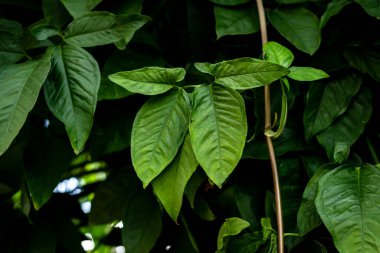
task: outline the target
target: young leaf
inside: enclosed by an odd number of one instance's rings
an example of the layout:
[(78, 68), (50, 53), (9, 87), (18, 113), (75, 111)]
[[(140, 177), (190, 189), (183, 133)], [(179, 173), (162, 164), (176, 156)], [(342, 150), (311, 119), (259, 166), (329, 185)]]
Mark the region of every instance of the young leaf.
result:
[[(187, 135), (183, 144), (183, 145), (175, 158), (163, 172), (157, 177), (152, 181), (153, 190), (158, 197), (171, 218), (176, 222), (181, 209), (184, 191), (187, 183), (199, 164), (198, 163), (195, 157), (193, 152), (189, 135)], [(174, 192), (173, 189), (177, 189)]]
[(56, 48), (52, 66), (52, 71), (44, 87), (45, 100), (49, 108), (56, 117), (64, 123), (72, 146), (76, 154), (82, 151), (90, 133), (97, 101), (97, 94), (100, 83), (100, 71), (96, 60), (85, 50), (76, 46), (64, 45)]
[(215, 83), (220, 84), (235, 89), (242, 90), (260, 87), (272, 82), (284, 76), (290, 72), (287, 69), (279, 65), (264, 61), (252, 58), (239, 58), (237, 59), (224, 61), (215, 64), (205, 63), (195, 63), (195, 67), (200, 71), (204, 73), (211, 74), (215, 79)]
[(66, 43), (82, 47), (92, 47), (116, 42), (126, 38), (131, 38), (136, 30), (137, 30), (150, 20), (150, 18), (146, 16), (136, 14), (132, 14), (127, 16), (117, 16), (108, 12), (91, 12), (72, 21), (65, 30), (64, 39)]
[(325, 174), (329, 172), (337, 166), (328, 164), (327, 165), (320, 167), (309, 181), (303, 193), (301, 205), (300, 205), (297, 216), (297, 224), (301, 235), (304, 235), (312, 230), (322, 224), (322, 222), (316, 208), (315, 204), (315, 200), (317, 192), (317, 189), (319, 181)]
[(302, 51), (311, 55), (313, 55), (319, 47), (321, 39), (319, 28), (319, 21), (315, 14), (307, 9), (303, 8), (294, 8), (290, 9), (274, 9), (268, 12), (270, 22), (282, 36), (283, 36), (297, 48)]
[(217, 39), (227, 35), (231, 35), (250, 34), (258, 32), (260, 30), (257, 9), (252, 6), (248, 8), (234, 9), (227, 8), (215, 5), (214, 12), (216, 25), (216, 29)]
[(174, 87), (176, 82), (181, 82), (184, 78), (186, 73), (185, 69), (181, 68), (171, 68), (149, 67), (145, 67), (140, 69), (129, 71), (125, 71), (112, 74), (107, 77), (112, 81), (117, 84), (131, 92), (143, 94), (148, 95), (155, 95), (163, 93), (169, 90)]
[(220, 253), (225, 252), (225, 251), (226, 245), (227, 247), (226, 240), (231, 236), (236, 235), (242, 232), (244, 229), (249, 227), (251, 225), (246, 221), (236, 217), (232, 217), (227, 219), (226, 220), (222, 225), (219, 231), (217, 241), (217, 252)]
[(294, 59), (294, 56), (290, 50), (276, 42), (270, 41), (272, 42), (268, 42), (263, 46), (263, 50), (265, 57), (266, 60), (273, 63), (278, 64), (286, 68), (290, 66)]
[(333, 0), (328, 4), (326, 9), (325, 11), (321, 17), (320, 22), (320, 26), (319, 24), (320, 29), (324, 28), (324, 27), (330, 19), (332, 17), (339, 14), (342, 10), (344, 7), (353, 2), (353, 0)]
[(326, 83), (317, 83), (311, 84), (308, 92), (307, 97), (304, 115), (305, 137), (308, 141), (313, 136), (331, 125), (335, 119), (346, 111), (349, 105), (351, 100), (359, 90), (362, 82), (360, 75), (356, 74), (351, 74), (338, 78), (327, 80)]
[(188, 127), (190, 115), (190, 102), (187, 94), (182, 88), (178, 88), (160, 96), (156, 96), (147, 101), (142, 107), (137, 114), (133, 126), (131, 140), (131, 147), (132, 161), (137, 174), (143, 183), (144, 188), (157, 176), (161, 173), (168, 164), (173, 160), (185, 137)]
[(210, 86), (200, 86), (195, 89), (193, 94), (194, 98), (193, 110), (191, 114), (190, 133), (195, 156), (206, 173), (213, 182), (220, 187), (227, 178), (232, 172), (240, 159), (244, 146), (247, 133), (247, 122), (244, 101), (239, 93), (229, 88), (216, 85)]
[[(125, 253), (149, 253), (155, 244), (162, 230), (161, 211), (159, 206), (156, 200), (151, 193), (138, 189), (138, 191), (130, 198), (126, 204), (127, 209), (124, 218), (123, 217), (122, 241), (125, 247)], [(133, 191), (137, 191), (136, 187)]]
[(79, 0), (81, 1), (73, 0), (60, 0), (65, 7), (71, 15), (75, 18), (77, 18), (91, 11), (95, 6), (99, 4), (102, 0)]
[(377, 220), (380, 209), (380, 193), (378, 185), (380, 184), (380, 172), (378, 168), (368, 164), (365, 164), (360, 167), (343, 166), (333, 170), (322, 177), (319, 181), (317, 195), (315, 202), (318, 211), (323, 222), (333, 237), (334, 243), (338, 250), (343, 253), (354, 252), (377, 252), (380, 247), (380, 242), (377, 236), (380, 229), (380, 223), (373, 221)]
[(41, 59), (34, 60), (19, 64), (5, 66), (0, 69), (0, 137), (0, 155), (2, 155), (8, 148), (24, 124), (29, 113), (36, 103), (42, 85), (46, 78), (50, 69), (50, 53), (46, 53)]
[(349, 149), (352, 144), (354, 144), (363, 132), (367, 123), (369, 120), (372, 113), (372, 95), (368, 89), (364, 88), (356, 95), (345, 113), (327, 129), (317, 135), (317, 140), (325, 149), (330, 160), (336, 162), (342, 162), (347, 159), (349, 153)]
[(379, 18), (380, 17), (380, 13), (379, 2), (378, 0), (354, 0), (359, 4), (363, 7), (363, 8), (368, 14), (377, 18)]
[(0, 19), (0, 67), (4, 65), (16, 63), (19, 60), (24, 57), (24, 50), (21, 42), (21, 38), (23, 33), (22, 25), (18, 22), (5, 19)]
[(291, 67), (289, 68), (290, 72), (287, 76), (292, 79), (294, 80), (301, 81), (314, 81), (329, 77), (329, 75), (323, 71), (321, 70), (309, 67)]

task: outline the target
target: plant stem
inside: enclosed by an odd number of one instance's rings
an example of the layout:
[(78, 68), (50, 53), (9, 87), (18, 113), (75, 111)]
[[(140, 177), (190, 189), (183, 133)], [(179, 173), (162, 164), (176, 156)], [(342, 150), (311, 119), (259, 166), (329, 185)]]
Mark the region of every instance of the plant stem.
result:
[[(266, 140), (272, 172), (276, 210), (277, 222), (278, 246), (278, 253), (284, 253), (284, 234), (283, 230), (282, 209), (280, 188), (278, 172), (275, 153), (272, 141), (272, 137), (266, 135)], [(266, 21), (265, 12), (262, 0), (256, 0), (259, 16), (261, 36), (263, 46), (268, 40), (266, 25)], [(271, 128), (271, 117), (270, 88), (270, 84), (264, 85), (265, 116), (265, 131), (270, 130)]]

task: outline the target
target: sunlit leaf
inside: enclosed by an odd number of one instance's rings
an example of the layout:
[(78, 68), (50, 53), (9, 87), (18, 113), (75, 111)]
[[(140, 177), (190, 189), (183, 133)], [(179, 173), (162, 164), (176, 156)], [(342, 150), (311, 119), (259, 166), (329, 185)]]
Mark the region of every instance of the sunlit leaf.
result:
[(279, 65), (272, 63), (252, 58), (238, 58), (238, 59), (223, 61), (215, 64), (205, 63), (195, 63), (195, 67), (200, 71), (212, 75), (215, 79), (215, 83), (230, 87), (234, 89), (242, 90), (260, 87), (270, 83), (284, 76), (290, 72), (287, 69)]
[(327, 80), (323, 83), (320, 82), (311, 84), (308, 91), (306, 101), (304, 117), (305, 135), (306, 139), (310, 139), (314, 135), (330, 126), (336, 118), (344, 113), (347, 109), (351, 100), (359, 90), (363, 79), (357, 74), (349, 74), (344, 76)]
[(287, 76), (292, 79), (294, 80), (301, 81), (314, 81), (329, 77), (329, 75), (323, 71), (322, 70), (309, 67), (291, 67), (289, 68), (290, 72)]
[(190, 115), (190, 102), (187, 94), (183, 89), (179, 88), (160, 96), (155, 96), (146, 102), (137, 114), (133, 126), (131, 141), (131, 145), (132, 161), (135, 169), (145, 188), (154, 178), (160, 174), (169, 163), (173, 160), (185, 137), (188, 127)]
[(171, 68), (149, 67), (145, 67), (140, 69), (115, 73), (108, 76), (111, 81), (134, 93), (139, 93), (147, 95), (155, 95), (163, 93), (169, 90), (174, 87), (176, 82), (180, 82), (184, 79), (186, 71), (182, 68)]
[(191, 115), (190, 134), (195, 156), (206, 173), (213, 182), (220, 187), (227, 178), (232, 172), (240, 159), (244, 146), (247, 133), (247, 124), (244, 101), (239, 93), (229, 88), (216, 85), (210, 86), (200, 86), (195, 89), (193, 110)]
[[(189, 135), (187, 135), (183, 145), (175, 158), (163, 172), (151, 182), (155, 193), (158, 197), (163, 206), (173, 220), (176, 221), (181, 209), (184, 191), (187, 183), (191, 176), (197, 168), (198, 164), (193, 152)], [(177, 189), (174, 192), (173, 189)]]
[(321, 40), (320, 32), (319, 27), (319, 21), (315, 14), (307, 9), (303, 8), (292, 8), (290, 9), (273, 9), (269, 11), (269, 19), (271, 23), (282, 36), (283, 36), (297, 48), (302, 51), (311, 55), (314, 54), (319, 47)]
[(377, 252), (380, 247), (380, 242), (377, 235), (380, 230), (380, 224), (373, 221), (377, 219), (380, 209), (380, 193), (378, 185), (380, 184), (380, 172), (378, 168), (368, 164), (365, 164), (360, 167), (341, 166), (324, 175), (319, 181), (317, 194), (315, 204), (323, 222), (333, 237), (334, 243), (340, 253), (361, 252)]
[(56, 48), (52, 66), (52, 71), (44, 87), (44, 92), (46, 101), (49, 108), (56, 117), (64, 123), (74, 151), (78, 153), (82, 151), (90, 133), (97, 101), (97, 94), (100, 83), (100, 72), (97, 61), (85, 50), (76, 46), (64, 45)]
[(372, 113), (372, 95), (368, 89), (363, 88), (353, 99), (347, 111), (330, 126), (324, 131), (317, 135), (317, 140), (325, 149), (330, 160), (336, 162), (342, 162), (346, 160), (349, 154), (350, 146), (355, 143), (363, 132), (367, 123), (369, 120)]
[(24, 124), (29, 113), (36, 103), (42, 85), (46, 78), (50, 69), (50, 53), (48, 52), (40, 59), (25, 62), (25, 63), (10, 65), (4, 67), (0, 69), (0, 137), (0, 155), (2, 155), (8, 148)]
[(281, 65), (282, 66), (286, 68), (290, 66), (294, 59), (294, 55), (293, 54), (290, 50), (276, 42), (271, 41), (266, 43), (263, 47), (263, 51), (265, 55), (265, 59), (270, 62)]
[(227, 219), (226, 220), (222, 225), (220, 229), (218, 234), (217, 245), (217, 252), (220, 253), (225, 252), (226, 244), (227, 246), (226, 240), (227, 242), (228, 237), (241, 233), (244, 229), (249, 227), (250, 226), (248, 222), (242, 219), (236, 217), (232, 217)]

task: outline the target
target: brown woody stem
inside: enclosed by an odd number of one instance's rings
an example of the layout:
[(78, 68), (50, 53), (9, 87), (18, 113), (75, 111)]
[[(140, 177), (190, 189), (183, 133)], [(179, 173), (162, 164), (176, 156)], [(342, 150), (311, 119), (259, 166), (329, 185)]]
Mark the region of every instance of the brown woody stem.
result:
[[(278, 253), (284, 253), (284, 235), (283, 228), (282, 209), (280, 188), (278, 172), (276, 160), (272, 139), (270, 136), (266, 136), (266, 140), (272, 172), (276, 210), (277, 220), (278, 246)], [(256, 0), (259, 16), (261, 35), (262, 43), (263, 47), (268, 40), (266, 25), (266, 21), (265, 12), (262, 0)], [(271, 117), (270, 88), (270, 84), (264, 85), (265, 116), (265, 131), (270, 130), (271, 128)]]

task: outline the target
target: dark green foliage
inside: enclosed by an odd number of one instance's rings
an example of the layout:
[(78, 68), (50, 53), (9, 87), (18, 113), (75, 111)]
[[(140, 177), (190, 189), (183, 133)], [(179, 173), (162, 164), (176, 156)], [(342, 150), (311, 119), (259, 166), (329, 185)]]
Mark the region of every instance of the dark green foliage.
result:
[[(182, 253), (212, 252), (225, 253), (277, 253), (277, 229), (272, 180), (265, 135), (272, 136), (280, 177), (285, 235), (285, 252), (367, 252), (380, 252), (378, 216), (380, 212), (379, 173), (380, 125), (378, 120), (380, 104), (380, 9), (378, 0), (338, 0), (316, 1), (294, 0), (264, 1), (270, 42), (262, 46), (257, 8), (255, 0), (80, 0), (0, 0), (0, 253), (109, 253), (114, 252), (153, 253), (169, 252)], [(263, 86), (269, 83), (271, 87), (272, 130), (264, 132), (264, 109)]]

